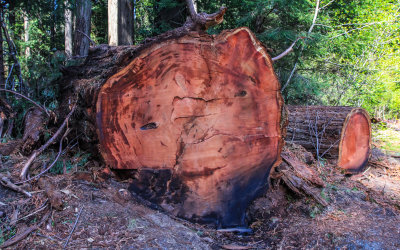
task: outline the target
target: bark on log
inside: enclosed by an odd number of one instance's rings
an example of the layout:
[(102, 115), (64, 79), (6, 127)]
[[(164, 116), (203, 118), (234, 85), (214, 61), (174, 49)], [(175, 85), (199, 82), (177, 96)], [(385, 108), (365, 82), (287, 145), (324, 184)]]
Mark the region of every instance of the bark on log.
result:
[[(144, 198), (159, 205), (174, 215), (195, 221), (227, 226), (243, 225), (248, 204), (267, 188), (267, 179), (271, 168), (280, 163), (280, 153), (283, 143), (283, 129), (286, 117), (282, 115), (283, 103), (277, 78), (273, 70), (271, 60), (265, 49), (248, 29), (242, 28), (212, 36), (195, 32), (181, 33), (176, 30), (165, 34), (139, 47), (98, 47), (92, 50), (83, 66), (66, 69), (64, 81), (67, 87), (64, 93), (81, 92), (80, 112), (74, 122), (91, 124), (88, 128), (98, 128), (99, 142), (104, 161), (112, 168), (131, 172), (134, 178), (131, 189)], [(97, 102), (97, 109), (94, 108), (93, 102)]]
[(23, 141), (22, 150), (24, 155), (28, 155), (36, 148), (39, 141), (44, 132), (44, 128), (46, 124), (47, 120), (43, 111), (43, 110), (37, 107), (32, 107), (34, 108), (29, 109), (25, 115), (24, 120), (24, 131), (22, 141)]
[(298, 144), (311, 151), (318, 157), (324, 157), (338, 160), (337, 165), (349, 173), (356, 173), (362, 171), (367, 164), (370, 153), (371, 129), (370, 117), (366, 111), (360, 108), (346, 107), (312, 106), (288, 106), (289, 114), (289, 121), (287, 129), (286, 141)]

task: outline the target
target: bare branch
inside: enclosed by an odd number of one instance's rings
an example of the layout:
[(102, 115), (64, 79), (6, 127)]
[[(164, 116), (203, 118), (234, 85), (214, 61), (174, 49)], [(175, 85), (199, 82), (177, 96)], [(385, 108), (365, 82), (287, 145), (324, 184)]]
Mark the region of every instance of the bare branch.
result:
[(219, 11), (212, 14), (202, 13), (197, 13), (193, 0), (186, 0), (186, 3), (189, 10), (190, 16), (190, 20), (187, 21), (184, 26), (185, 26), (192, 30), (200, 31), (204, 31), (208, 29), (209, 27), (214, 26), (221, 23), (223, 20), (223, 16), (225, 13), (227, 9), (226, 7), (221, 7)]
[(69, 119), (72, 115), (74, 112), (76, 108), (76, 104), (75, 104), (70, 112), (65, 119), (62, 124), (53, 136), (42, 146), (37, 150), (34, 151), (25, 164), (21, 172), (20, 176), (22, 179), (26, 179), (26, 176), (28, 172), (30, 166), (35, 158), (39, 155), (48, 147), (54, 142), (64, 129), (67, 125)]
[(83, 32), (79, 30), (75, 30), (78, 32), (82, 34), (95, 46), (97, 45), (88, 35)]
[(13, 190), (24, 194), (28, 197), (32, 197), (32, 194), (22, 189), (21, 187), (17, 186), (8, 179), (7, 177), (0, 174), (0, 184), (9, 188)]
[(56, 163), (58, 160), (62, 152), (62, 142), (67, 135), (70, 131), (71, 130), (67, 130), (64, 134), (60, 141), (59, 147), (59, 151), (57, 155), (53, 161), (48, 167), (38, 174), (33, 177), (23, 181), (16, 183), (17, 185), (21, 184), (32, 181), (32, 180), (37, 179), (42, 175), (49, 171)]
[(19, 96), (25, 99), (41, 109), (42, 110), (49, 116), (50, 116), (50, 114), (48, 110), (44, 107), (39, 104), (28, 97), (20, 93), (10, 90), (0, 88), (0, 91), (8, 92)]
[(315, 25), (316, 20), (318, 15), (319, 10), (319, 6), (320, 2), (321, 1), (317, 0), (316, 6), (313, 19), (312, 24), (309, 29), (308, 32), (308, 36), (311, 33)]
[(277, 56), (272, 58), (272, 61), (274, 61), (278, 60), (282, 58), (288, 54), (293, 51), (293, 48), (297, 42), (298, 41), (305, 38), (306, 37), (301, 37), (299, 38), (298, 38), (291, 44), (289, 48), (288, 48), (282, 53)]
[[(3, 19), (0, 20), (2, 28), (2, 29), (6, 39), (7, 43), (9, 47), (10, 52), (9, 54), (12, 59), (13, 59), (17, 73), (18, 79), (21, 85), (21, 87), (24, 83), (22, 76), (21, 67), (17, 57), (17, 52), (15, 44), (10, 37), (5, 23)], [(12, 73), (11, 71), (10, 74)]]
[[(316, 0), (316, 8), (315, 8), (313, 21), (308, 31), (307, 36), (308, 38), (311, 33), (315, 25), (320, 8), (319, 9), (320, 0)], [(298, 60), (301, 56), (304, 49), (304, 47), (301, 47), (301, 50), (297, 58), (294, 66), (289, 77), (286, 82), (283, 89), (282, 90), (286, 88), (290, 82), (296, 70), (298, 64)]]

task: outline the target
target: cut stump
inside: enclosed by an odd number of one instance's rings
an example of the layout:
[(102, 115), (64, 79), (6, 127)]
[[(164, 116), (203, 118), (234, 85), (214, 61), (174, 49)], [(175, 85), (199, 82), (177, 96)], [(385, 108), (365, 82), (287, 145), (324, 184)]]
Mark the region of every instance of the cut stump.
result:
[(337, 165), (350, 174), (361, 172), (367, 164), (370, 154), (371, 132), (371, 125), (370, 118), (367, 112), (363, 108), (343, 107), (317, 106), (288, 106), (289, 114), (289, 122), (287, 128), (287, 133), (286, 140), (300, 145), (314, 153), (318, 157), (323, 157), (337, 159)]
[(235, 30), (226, 31), (217, 36), (194, 33), (156, 43), (143, 50), (124, 68), (109, 78), (99, 91), (97, 103), (97, 124), (102, 156), (111, 168), (122, 170), (134, 170), (135, 175), (131, 188), (139, 195), (159, 205), (174, 215), (199, 222), (211, 223), (221, 227), (245, 225), (245, 211), (250, 202), (265, 191), (267, 187), (267, 180), (271, 168), (280, 162), (280, 154), (283, 143), (282, 126), (282, 114), (283, 102), (280, 92), (280, 85), (274, 72), (271, 60), (265, 49), (248, 29), (240, 28)]

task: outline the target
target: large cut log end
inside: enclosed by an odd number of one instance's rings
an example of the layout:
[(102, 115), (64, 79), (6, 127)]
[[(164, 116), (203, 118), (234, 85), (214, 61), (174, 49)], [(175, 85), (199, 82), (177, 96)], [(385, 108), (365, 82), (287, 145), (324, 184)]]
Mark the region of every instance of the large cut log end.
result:
[(245, 211), (250, 202), (267, 188), (267, 179), (271, 168), (280, 161), (280, 152), (283, 144), (281, 122), (283, 103), (280, 91), (280, 85), (273, 70), (271, 60), (265, 49), (247, 28), (231, 30), (216, 36), (192, 34), (159, 42), (144, 50), (127, 66), (109, 79), (100, 90), (97, 103), (97, 121), (101, 150), (106, 163), (115, 169), (132, 169), (135, 173), (132, 188), (136, 193), (149, 200), (158, 204), (175, 215), (196, 221), (212, 223), (222, 226), (235, 226), (244, 224)]
[(357, 109), (352, 110), (348, 115), (345, 121), (342, 129), (340, 145), (339, 146), (339, 153), (338, 166), (343, 169), (345, 169), (349, 173), (358, 173), (362, 171), (367, 164), (370, 154), (371, 132), (371, 120), (367, 112), (363, 109)]

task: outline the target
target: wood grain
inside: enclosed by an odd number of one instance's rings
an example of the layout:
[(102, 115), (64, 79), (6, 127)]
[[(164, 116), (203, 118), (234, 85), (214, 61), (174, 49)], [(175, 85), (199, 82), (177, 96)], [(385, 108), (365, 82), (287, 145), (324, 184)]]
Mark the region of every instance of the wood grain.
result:
[(279, 162), (282, 143), (281, 115), (283, 103), (280, 91), (280, 85), (273, 70), (271, 61), (265, 49), (248, 29), (242, 28), (224, 32), (218, 36), (200, 35), (189, 35), (164, 41), (156, 44), (142, 51), (130, 64), (114, 75), (100, 88), (97, 104), (97, 124), (101, 151), (106, 163), (115, 169), (132, 169), (136, 171), (132, 189), (141, 196), (160, 205), (166, 210), (178, 216), (196, 221), (213, 223), (222, 226), (244, 225), (246, 206), (267, 188), (267, 178), (271, 168)]

